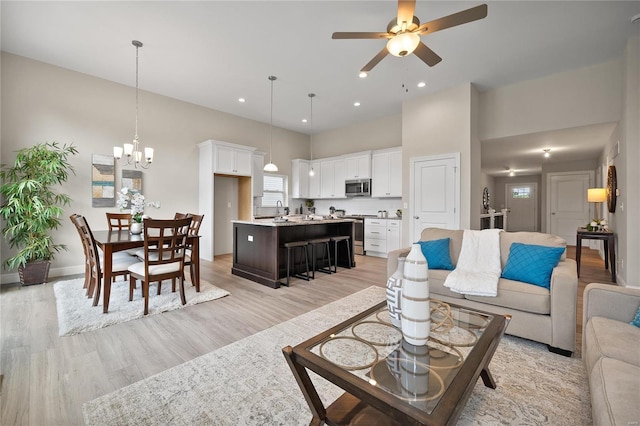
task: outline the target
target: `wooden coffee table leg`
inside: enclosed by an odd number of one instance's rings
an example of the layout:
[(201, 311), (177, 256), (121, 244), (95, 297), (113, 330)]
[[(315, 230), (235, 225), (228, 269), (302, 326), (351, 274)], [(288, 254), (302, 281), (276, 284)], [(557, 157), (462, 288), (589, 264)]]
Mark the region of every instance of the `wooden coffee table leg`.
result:
[(482, 379), (485, 386), (494, 389), (497, 387), (496, 383), (489, 370), (487, 366), (481, 370), (481, 371), (480, 375)]
[(310, 425), (322, 425), (326, 416), (326, 410), (305, 368), (296, 362), (291, 346), (287, 346), (281, 350), (308, 404), (313, 416)]

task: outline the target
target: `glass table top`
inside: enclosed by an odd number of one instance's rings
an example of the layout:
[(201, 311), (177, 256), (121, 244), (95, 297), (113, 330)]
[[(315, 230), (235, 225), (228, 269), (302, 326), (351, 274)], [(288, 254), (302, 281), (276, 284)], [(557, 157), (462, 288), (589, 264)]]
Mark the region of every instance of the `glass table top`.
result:
[(403, 340), (401, 331), (391, 323), (386, 306), (382, 307), (368, 316), (346, 324), (343, 328), (305, 349), (330, 362), (339, 368), (353, 375), (427, 413), (431, 413), (492, 319), (491, 315), (457, 307), (432, 299), (430, 303), (431, 311), (431, 330), (427, 345), (423, 346), (414, 346)]

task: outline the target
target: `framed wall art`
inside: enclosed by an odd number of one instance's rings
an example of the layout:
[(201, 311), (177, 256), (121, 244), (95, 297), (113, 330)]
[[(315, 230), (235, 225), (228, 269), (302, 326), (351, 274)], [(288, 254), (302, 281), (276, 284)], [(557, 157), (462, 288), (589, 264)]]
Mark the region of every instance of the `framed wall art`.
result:
[(142, 172), (137, 170), (122, 170), (121, 188), (127, 188), (131, 191), (142, 193), (143, 188), (142, 187)]
[(115, 160), (113, 156), (96, 154), (92, 154), (92, 207), (111, 207), (115, 206)]

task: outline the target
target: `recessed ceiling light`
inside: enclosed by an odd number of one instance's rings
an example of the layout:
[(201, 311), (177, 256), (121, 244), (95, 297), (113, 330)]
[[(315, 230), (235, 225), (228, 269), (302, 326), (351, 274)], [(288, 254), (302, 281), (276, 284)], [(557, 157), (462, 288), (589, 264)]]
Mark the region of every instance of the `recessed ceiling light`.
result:
[(303, 118), (302, 121), (303, 123), (307, 123), (309, 121), (305, 118)]
[(359, 78), (366, 78), (368, 75), (368, 73), (363, 71), (359, 73)]
[(243, 103), (247, 100), (246, 99), (241, 97), (242, 98), (240, 98), (237, 100), (241, 103)]
[(426, 83), (424, 82), (420, 82), (416, 85), (420, 88), (425, 87), (426, 85)]
[(361, 103), (357, 101), (355, 103), (354, 101), (354, 106), (358, 107), (359, 105), (360, 107)]

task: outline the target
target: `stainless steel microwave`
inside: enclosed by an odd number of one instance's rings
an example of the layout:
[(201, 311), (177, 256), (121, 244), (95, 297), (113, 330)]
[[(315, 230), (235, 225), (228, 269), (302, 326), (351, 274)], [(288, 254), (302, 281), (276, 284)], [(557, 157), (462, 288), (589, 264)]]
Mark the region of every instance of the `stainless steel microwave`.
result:
[(371, 197), (371, 179), (358, 179), (354, 180), (345, 180), (345, 195), (348, 197)]

